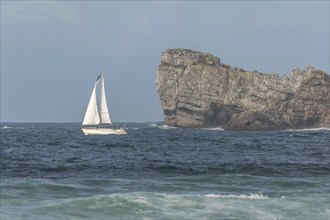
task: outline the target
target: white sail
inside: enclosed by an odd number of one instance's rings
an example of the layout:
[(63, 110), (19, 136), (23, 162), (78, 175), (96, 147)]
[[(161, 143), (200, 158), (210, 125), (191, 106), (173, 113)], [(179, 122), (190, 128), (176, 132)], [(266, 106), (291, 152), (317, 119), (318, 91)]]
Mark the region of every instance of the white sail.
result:
[(102, 72), (101, 85), (100, 102), (100, 120), (101, 124), (111, 124), (110, 116), (109, 116), (107, 104), (105, 94), (104, 81), (103, 74)]
[(90, 100), (88, 105), (82, 125), (95, 125), (100, 123), (100, 119), (97, 106), (96, 93), (96, 87), (98, 83), (98, 79), (95, 83)]

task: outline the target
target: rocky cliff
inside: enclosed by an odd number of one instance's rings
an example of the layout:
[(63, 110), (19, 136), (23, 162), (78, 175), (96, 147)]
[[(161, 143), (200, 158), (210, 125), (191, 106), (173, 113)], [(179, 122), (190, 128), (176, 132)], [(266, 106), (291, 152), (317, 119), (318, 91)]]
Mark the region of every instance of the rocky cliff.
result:
[(258, 130), (289, 129), (323, 127), (330, 127), (330, 79), (329, 74), (309, 66), (304, 70), (294, 69), (289, 77), (281, 77), (276, 74), (265, 74), (231, 67), (221, 62), (219, 58), (207, 53), (184, 49), (168, 49), (161, 54), (161, 62), (157, 70), (157, 89), (165, 117), (165, 123), (170, 126), (187, 127), (219, 127), (230, 130)]

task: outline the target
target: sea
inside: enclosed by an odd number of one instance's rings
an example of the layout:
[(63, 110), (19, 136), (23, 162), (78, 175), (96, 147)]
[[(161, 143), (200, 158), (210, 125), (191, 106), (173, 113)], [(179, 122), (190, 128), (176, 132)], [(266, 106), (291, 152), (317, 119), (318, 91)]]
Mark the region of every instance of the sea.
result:
[(210, 129), (188, 129), (170, 127), (160, 123), (125, 123), (128, 134), (120, 136), (84, 136), (78, 123), (1, 123), (1, 179), (0, 220), (15, 219), (141, 219), (199, 219), (251, 219), (330, 220), (330, 129), (324, 129), (269, 131), (226, 131), (220, 128)]

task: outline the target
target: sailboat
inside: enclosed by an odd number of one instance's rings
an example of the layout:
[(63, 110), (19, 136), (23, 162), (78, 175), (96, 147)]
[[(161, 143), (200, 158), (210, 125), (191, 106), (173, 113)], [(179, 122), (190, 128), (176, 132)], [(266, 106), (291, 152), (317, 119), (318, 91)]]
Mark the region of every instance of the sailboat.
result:
[[(108, 135), (112, 134), (117, 135), (128, 134), (123, 127), (118, 129), (113, 127), (109, 114), (106, 100), (104, 82), (103, 72), (102, 72), (97, 78), (93, 88), (92, 92), (86, 112), (84, 118), (82, 125), (82, 130), (85, 135)], [(96, 89), (99, 83), (101, 81), (100, 104), (99, 110), (98, 110), (96, 95)], [(100, 114), (98, 113), (100, 109)]]

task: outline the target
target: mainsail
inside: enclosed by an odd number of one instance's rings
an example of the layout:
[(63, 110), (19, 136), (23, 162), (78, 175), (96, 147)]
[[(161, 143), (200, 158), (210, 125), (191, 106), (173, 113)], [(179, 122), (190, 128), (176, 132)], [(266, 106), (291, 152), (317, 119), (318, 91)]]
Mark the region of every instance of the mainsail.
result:
[(111, 124), (110, 116), (109, 116), (107, 104), (105, 94), (104, 83), (104, 79), (103, 74), (102, 72), (101, 85), (100, 102), (100, 123), (103, 124)]

